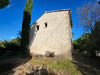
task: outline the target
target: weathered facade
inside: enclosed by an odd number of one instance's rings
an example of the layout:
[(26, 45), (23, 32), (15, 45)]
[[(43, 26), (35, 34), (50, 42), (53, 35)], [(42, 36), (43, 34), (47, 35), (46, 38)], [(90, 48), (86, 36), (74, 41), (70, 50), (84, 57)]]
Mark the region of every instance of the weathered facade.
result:
[(31, 53), (40, 54), (45, 55), (46, 51), (51, 51), (55, 52), (56, 57), (57, 56), (61, 56), (60, 55), (65, 57), (65, 58), (69, 59), (73, 58), (71, 57), (72, 43), (72, 29), (71, 31), (72, 26), (72, 22), (71, 11), (70, 9), (65, 9), (67, 10), (61, 10), (53, 11), (45, 12), (37, 21), (32, 24), (30, 28), (29, 43), (30, 43), (29, 48)]

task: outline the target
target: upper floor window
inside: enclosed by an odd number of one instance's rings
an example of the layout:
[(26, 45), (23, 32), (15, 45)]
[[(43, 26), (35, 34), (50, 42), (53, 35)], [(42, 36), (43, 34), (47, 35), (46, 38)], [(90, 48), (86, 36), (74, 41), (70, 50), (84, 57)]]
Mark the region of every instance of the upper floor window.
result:
[(36, 28), (37, 32), (39, 29), (39, 25), (37, 25)]
[(43, 24), (45, 24), (45, 27), (47, 27), (47, 22)]

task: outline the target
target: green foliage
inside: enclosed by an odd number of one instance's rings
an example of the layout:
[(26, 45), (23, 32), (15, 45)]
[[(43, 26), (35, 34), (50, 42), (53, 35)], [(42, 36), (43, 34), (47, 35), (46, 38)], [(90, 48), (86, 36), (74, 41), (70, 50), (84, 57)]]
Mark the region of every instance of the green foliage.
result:
[(79, 49), (79, 45), (75, 39), (73, 42), (73, 45), (74, 49)]
[(20, 50), (19, 46), (15, 43), (17, 42), (7, 41), (5, 40), (3, 43), (3, 47), (8, 51), (16, 51)]
[(100, 7), (96, 0), (91, 0), (93, 1), (87, 1), (81, 6), (83, 7), (79, 7), (78, 6), (77, 11), (79, 22), (79, 26), (81, 26), (86, 30), (84, 31), (89, 32), (92, 34), (90, 35), (89, 36), (93, 35), (92, 36), (92, 38), (90, 37), (91, 40), (94, 41), (98, 49), (96, 49), (100, 51), (100, 42), (97, 41), (100, 41), (99, 39), (100, 37), (97, 36), (100, 35), (100, 12), (99, 14), (100, 10), (99, 11)]
[(1, 9), (10, 4), (9, 0), (0, 0), (0, 9)]
[(97, 50), (97, 46), (95, 42), (89, 38), (92, 38), (92, 34), (90, 33), (84, 33), (81, 37), (73, 41), (73, 45), (74, 49), (78, 49), (82, 52), (87, 51), (88, 54), (94, 56), (95, 56), (95, 50)]
[(95, 23), (94, 27), (95, 37), (95, 41), (98, 48), (98, 51), (100, 51), (100, 21), (99, 21)]
[(2, 54), (6, 52), (7, 51), (21, 51), (20, 44), (21, 40), (18, 36), (16, 39), (11, 39), (13, 40), (9, 41), (4, 40), (0, 45), (0, 54)]
[(23, 19), (22, 28), (21, 41), (21, 49), (23, 50), (23, 54), (24, 52), (26, 57), (29, 53), (28, 49), (29, 41), (29, 31), (31, 18), (32, 11), (33, 1), (31, 0), (27, 0), (23, 14)]
[(0, 55), (4, 54), (5, 50), (6, 49), (0, 46)]
[[(27, 3), (26, 3), (24, 11), (28, 12), (28, 13), (31, 17), (32, 11), (33, 1), (31, 0), (27, 0)], [(32, 18), (30, 17), (29, 17), (30, 19)], [(30, 21), (30, 20), (29, 19), (29, 21)]]
[(11, 40), (11, 42), (13, 42), (17, 44), (19, 47), (21, 44), (21, 40), (18, 36), (17, 38)]
[(53, 60), (49, 58), (45, 59), (41, 58), (37, 59), (38, 58), (35, 59), (34, 57), (33, 59), (28, 62), (32, 64), (32, 65), (36, 65), (41, 66), (42, 64), (46, 64), (49, 69), (50, 67), (50, 70), (54, 71), (53, 70), (58, 73), (57, 75), (61, 73), (63, 75), (81, 75), (81, 72), (77, 69), (75, 67), (73, 63), (72, 62), (72, 61), (67, 60), (63, 60), (57, 59)]

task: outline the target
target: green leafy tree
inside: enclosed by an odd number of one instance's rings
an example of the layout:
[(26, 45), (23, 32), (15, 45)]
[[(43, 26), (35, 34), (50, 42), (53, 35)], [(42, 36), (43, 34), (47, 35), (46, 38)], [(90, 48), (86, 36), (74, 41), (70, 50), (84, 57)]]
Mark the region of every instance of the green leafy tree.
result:
[(17, 43), (12, 41), (8, 41), (4, 40), (3, 44), (2, 42), (2, 47), (6, 49), (6, 51), (20, 51), (20, 45), (19, 47)]
[(4, 8), (4, 7), (9, 5), (10, 4), (9, 0), (0, 0), (0, 9)]
[[(87, 51), (88, 54), (92, 56), (96, 56), (95, 50), (97, 50), (97, 46), (95, 42), (93, 40), (92, 42), (92, 37), (93, 37), (91, 33), (84, 33), (81, 37), (73, 41), (74, 50), (75, 49), (79, 49), (81, 53), (82, 52)], [(90, 38), (91, 38), (91, 39), (90, 40)]]
[(7, 51), (21, 51), (21, 45), (20, 47), (21, 43), (21, 40), (18, 36), (17, 38), (10, 40), (5, 40), (0, 43), (0, 54), (3, 54)]
[(27, 0), (23, 14), (23, 17), (22, 28), (21, 41), (21, 48), (25, 56), (28, 56), (29, 54), (28, 45), (29, 47), (29, 31), (31, 18), (32, 11), (33, 1), (31, 0)]
[[(95, 41), (95, 43), (98, 47), (97, 51), (98, 49), (100, 51), (99, 45), (98, 45), (95, 31), (95, 25), (99, 20), (100, 22), (100, 6), (97, 1), (98, 0), (93, 0), (90, 2), (88, 1), (83, 4), (82, 7), (78, 7), (77, 10), (78, 17), (79, 21), (79, 26), (82, 26), (85, 30), (87, 32), (91, 33), (91, 35), (89, 35), (89, 37), (94, 43)], [(91, 36), (92, 36), (92, 37), (91, 38)]]
[(17, 44), (19, 47), (21, 45), (21, 41), (20, 37), (18, 37), (16, 38), (11, 40), (11, 42), (13, 42)]
[(95, 36), (96, 40), (95, 38), (97, 46), (99, 51), (100, 51), (100, 21), (99, 21), (95, 23), (94, 28)]

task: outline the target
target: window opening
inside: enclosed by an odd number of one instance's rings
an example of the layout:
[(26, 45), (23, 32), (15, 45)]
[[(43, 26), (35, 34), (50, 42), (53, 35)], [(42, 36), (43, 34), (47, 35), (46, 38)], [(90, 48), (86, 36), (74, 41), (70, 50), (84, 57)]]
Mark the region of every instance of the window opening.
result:
[(47, 21), (45, 24), (45, 27), (47, 27)]
[(36, 26), (38, 32), (39, 29), (39, 25)]

